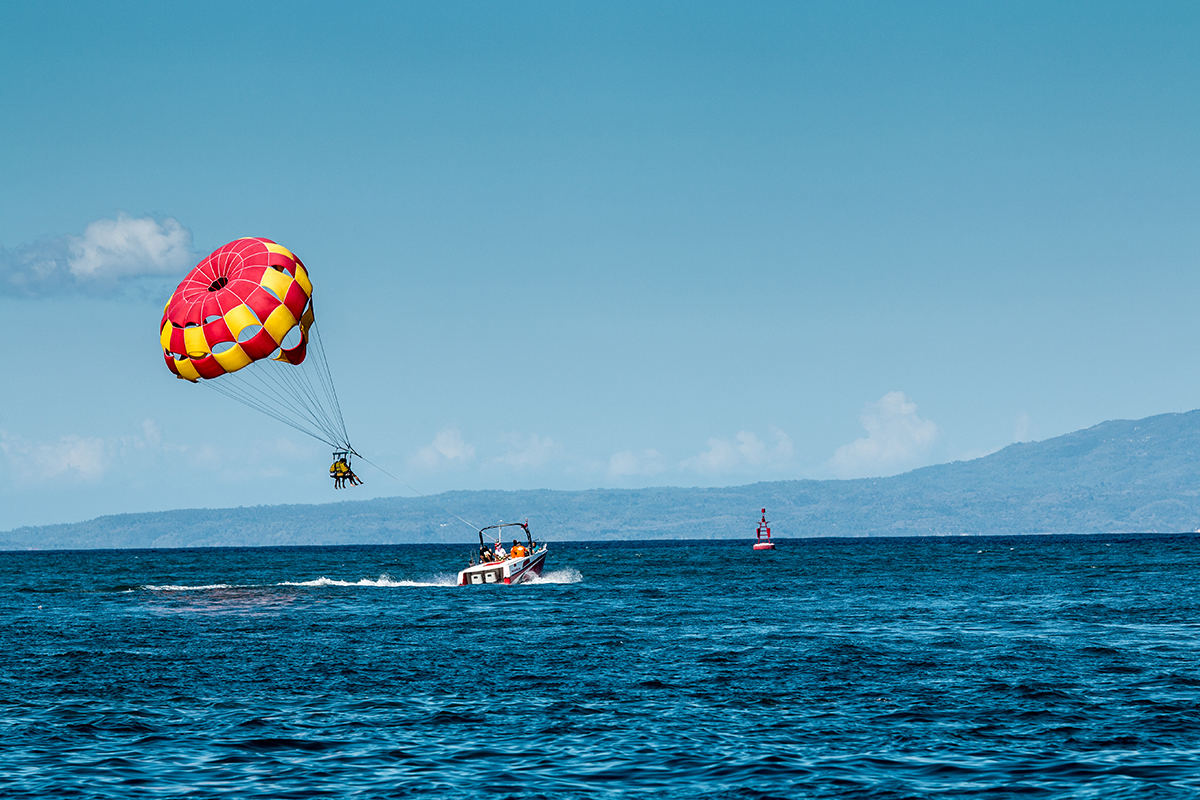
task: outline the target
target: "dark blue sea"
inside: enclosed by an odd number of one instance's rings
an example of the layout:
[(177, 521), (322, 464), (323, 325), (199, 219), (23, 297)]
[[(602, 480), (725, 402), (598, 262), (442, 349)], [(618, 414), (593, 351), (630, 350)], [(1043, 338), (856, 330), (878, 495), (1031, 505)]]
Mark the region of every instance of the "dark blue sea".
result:
[(865, 798), (986, 797), (1155, 798), (1200, 796), (1200, 535), (783, 540), (775, 552), (753, 552), (749, 542), (552, 543), (545, 579), (532, 586), (450, 586), (468, 554), (466, 545), (0, 553), (0, 797), (309, 798)]

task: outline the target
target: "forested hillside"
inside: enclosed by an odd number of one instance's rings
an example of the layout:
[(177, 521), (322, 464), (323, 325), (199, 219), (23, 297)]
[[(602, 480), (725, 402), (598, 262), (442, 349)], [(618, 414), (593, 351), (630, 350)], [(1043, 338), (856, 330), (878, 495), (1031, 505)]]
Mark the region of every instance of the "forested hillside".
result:
[(840, 481), (782, 481), (716, 489), (660, 488), (633, 490), (452, 492), (429, 498), (392, 498), (353, 502), (115, 515), (75, 524), (16, 529), (0, 535), (0, 546), (5, 549), (234, 546), (471, 541), (475, 534), (441, 507), (481, 524), (529, 518), (536, 536), (552, 541), (651, 538), (744, 538), (752, 536), (760, 507), (766, 506), (777, 537), (1068, 533), (1194, 531), (1200, 524), (1200, 411), (1129, 421), (1112, 421), (1046, 441), (1016, 444), (983, 458), (934, 466), (887, 478)]

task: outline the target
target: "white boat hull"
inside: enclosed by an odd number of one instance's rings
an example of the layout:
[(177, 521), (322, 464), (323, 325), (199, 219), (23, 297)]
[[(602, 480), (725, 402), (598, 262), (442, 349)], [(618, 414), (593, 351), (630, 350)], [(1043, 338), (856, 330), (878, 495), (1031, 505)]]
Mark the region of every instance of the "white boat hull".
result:
[(542, 574), (548, 548), (544, 545), (532, 555), (523, 557), (485, 563), (471, 566), (458, 573), (457, 585), (513, 584), (531, 581)]

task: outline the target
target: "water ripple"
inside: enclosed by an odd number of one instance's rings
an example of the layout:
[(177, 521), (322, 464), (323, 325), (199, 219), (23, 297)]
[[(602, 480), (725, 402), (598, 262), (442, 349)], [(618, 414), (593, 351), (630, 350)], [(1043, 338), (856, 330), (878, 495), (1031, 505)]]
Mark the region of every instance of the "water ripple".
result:
[(868, 798), (977, 797), (1168, 798), (1200, 795), (1200, 603), (1192, 591), (1200, 537), (1127, 537), (789, 542), (773, 553), (754, 553), (743, 543), (557, 544), (549, 573), (526, 586), (452, 587), (463, 549), (433, 546), (0, 554), (0, 724), (6, 751), (0, 762), (0, 795), (7, 797), (459, 797)]

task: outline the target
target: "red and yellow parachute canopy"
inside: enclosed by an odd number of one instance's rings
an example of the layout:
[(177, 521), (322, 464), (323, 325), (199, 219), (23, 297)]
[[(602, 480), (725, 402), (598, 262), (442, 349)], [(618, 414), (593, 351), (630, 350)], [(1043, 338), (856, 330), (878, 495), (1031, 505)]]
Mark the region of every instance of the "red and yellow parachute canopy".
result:
[[(207, 257), (184, 278), (166, 305), (161, 324), (161, 340), (167, 365), (177, 376), (193, 381), (216, 378), (278, 353), (275, 359), (298, 365), (304, 361), (309, 330), (315, 320), (311, 303), (312, 285), (302, 261), (286, 248), (264, 238), (242, 238), (226, 244)], [(298, 326), (300, 342), (289, 348), (283, 347), (287, 335)]]
[[(199, 263), (181, 282), (166, 305), (160, 326), (160, 339), (167, 367), (178, 377), (209, 386), (325, 442), (339, 450), (352, 451), (315, 323), (312, 300), (313, 286), (303, 262), (288, 249), (266, 238), (242, 238), (224, 245)], [(305, 358), (311, 348), (316, 358)]]

